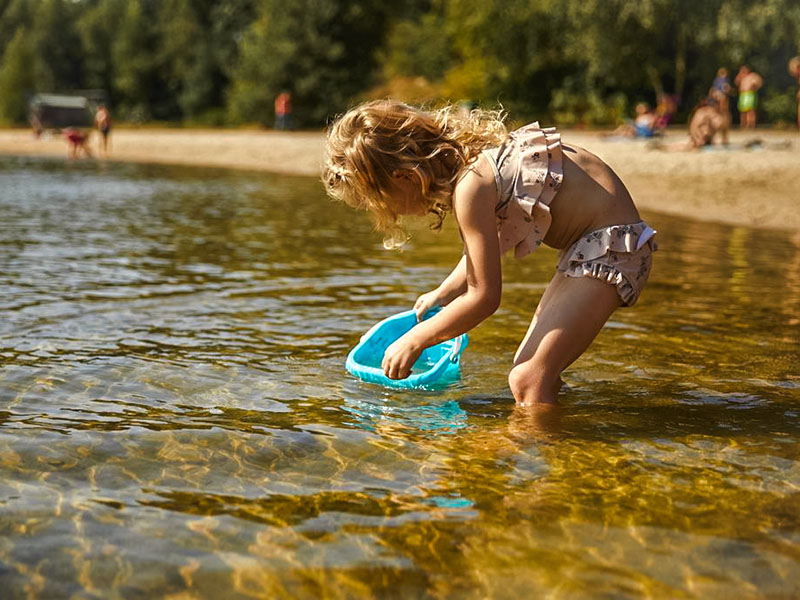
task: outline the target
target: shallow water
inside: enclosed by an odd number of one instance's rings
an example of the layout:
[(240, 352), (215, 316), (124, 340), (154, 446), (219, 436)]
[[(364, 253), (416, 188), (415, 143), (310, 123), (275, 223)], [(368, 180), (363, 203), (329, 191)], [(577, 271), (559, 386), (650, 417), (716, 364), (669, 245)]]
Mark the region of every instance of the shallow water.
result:
[(505, 293), (501, 311), (474, 331), (462, 361), (462, 382), (441, 392), (388, 391), (355, 381), (343, 369), (344, 356), (373, 321), (410, 307), (418, 293), (432, 288), (459, 258), (458, 235), (450, 228), (439, 236), (420, 228), (406, 253), (385, 253), (365, 217), (326, 200), (318, 183), (310, 179), (177, 168), (0, 158), (0, 304), (0, 583), (9, 598), (149, 598), (173, 595), (188, 598), (356, 598), (369, 597), (491, 598), (800, 597), (800, 240), (786, 234), (687, 222), (654, 214), (644, 215), (660, 232), (655, 272), (639, 306), (618, 312), (587, 353), (565, 375), (563, 410), (542, 417), (517, 410), (505, 384), (510, 360), (553, 269), (555, 253), (546, 249), (523, 261), (505, 261)]

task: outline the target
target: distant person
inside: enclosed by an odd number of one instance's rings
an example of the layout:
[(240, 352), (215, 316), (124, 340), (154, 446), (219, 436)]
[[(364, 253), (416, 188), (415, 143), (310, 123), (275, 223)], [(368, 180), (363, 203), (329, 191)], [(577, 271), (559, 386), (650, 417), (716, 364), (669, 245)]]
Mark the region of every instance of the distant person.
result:
[(708, 97), (711, 101), (718, 104), (722, 113), (729, 113), (729, 98), (732, 88), (728, 76), (728, 70), (724, 67), (720, 67), (714, 80), (709, 90)]
[[(561, 372), (584, 352), (616, 309), (635, 304), (649, 276), (656, 232), (642, 220), (627, 189), (611, 168), (588, 150), (562, 142), (559, 131), (532, 123), (508, 133), (502, 119), (493, 111), (474, 110), (465, 122), (453, 106), (430, 112), (393, 100), (378, 100), (357, 106), (338, 119), (328, 131), (323, 181), (329, 194), (356, 209), (368, 211), (387, 236), (383, 245), (395, 248), (406, 240), (400, 217), (433, 215), (435, 228), (452, 212), (461, 233), (464, 252), (458, 264), (437, 288), (420, 296), (413, 307), (420, 323), (388, 347), (383, 356), (382, 369), (390, 379), (404, 379), (424, 349), (474, 328), (498, 309), (502, 288), (502, 255), (512, 250), (517, 259), (532, 253), (543, 243), (561, 250), (556, 271), (543, 295), (515, 356), (507, 381), (518, 405), (536, 410), (553, 408), (562, 385)], [(422, 322), (429, 309), (442, 306), (441, 311)]]
[(72, 127), (69, 127), (63, 130), (63, 134), (68, 143), (68, 155), (70, 159), (78, 158), (82, 152), (88, 158), (93, 157), (88, 146), (89, 133), (80, 130)]
[(712, 145), (715, 138), (719, 135), (723, 144), (727, 146), (730, 123), (730, 112), (723, 113), (719, 104), (707, 97), (696, 106), (689, 119), (689, 139), (681, 141), (665, 144), (658, 142), (652, 142), (651, 148), (664, 151), (677, 151), (696, 150)]
[(634, 119), (626, 119), (626, 122), (615, 130), (612, 135), (631, 138), (648, 138), (653, 137), (655, 131), (656, 115), (647, 103), (641, 102), (636, 104), (635, 109), (635, 115)]
[(112, 124), (111, 114), (105, 104), (100, 104), (95, 115), (95, 125), (101, 135), (100, 146), (103, 156), (108, 156), (108, 140)]
[(292, 112), (291, 95), (289, 91), (282, 91), (276, 98), (274, 102), (275, 122), (276, 129), (281, 130), (287, 130), (291, 129), (291, 116)]
[(746, 65), (742, 65), (734, 81), (738, 89), (739, 95), (738, 104), (738, 108), (740, 115), (740, 126), (743, 128), (755, 128), (756, 124), (757, 91), (763, 86), (763, 78), (757, 73), (753, 71)]
[(728, 145), (728, 135), (730, 120), (730, 115), (728, 111), (723, 111), (720, 105), (715, 102), (711, 103), (704, 103), (697, 107), (690, 118), (689, 127), (690, 144), (692, 148), (700, 148), (711, 145), (718, 134), (721, 138), (722, 143)]
[(790, 74), (797, 80), (798, 88), (797, 98), (798, 102), (798, 128), (800, 131), (800, 56), (797, 56), (790, 59), (788, 66)]
[(657, 100), (657, 105), (655, 111), (654, 133), (663, 133), (669, 123), (671, 122), (678, 105), (678, 94), (658, 93)]
[(31, 127), (33, 131), (34, 137), (37, 139), (41, 138), (44, 129), (40, 119), (36, 112), (31, 112), (29, 118), (29, 122)]

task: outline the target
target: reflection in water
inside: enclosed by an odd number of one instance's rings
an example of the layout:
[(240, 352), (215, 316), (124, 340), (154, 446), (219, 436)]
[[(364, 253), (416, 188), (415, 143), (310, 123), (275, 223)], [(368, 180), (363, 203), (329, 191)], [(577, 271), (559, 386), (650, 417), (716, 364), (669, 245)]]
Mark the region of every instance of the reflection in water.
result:
[(430, 402), (420, 402), (419, 398), (399, 402), (395, 399), (375, 398), (343, 398), (342, 410), (349, 412), (353, 415), (354, 420), (350, 423), (364, 428), (370, 431), (388, 434), (404, 429), (416, 432), (434, 432), (438, 434), (453, 434), (467, 426), (467, 414), (455, 400), (445, 400), (438, 398)]
[(797, 597), (800, 593), (800, 381), (796, 365), (800, 332), (800, 239), (785, 234), (704, 224), (647, 214), (661, 236), (653, 277), (637, 308), (619, 311), (586, 354), (567, 373), (563, 407), (545, 412), (516, 408), (505, 384), (511, 357), (554, 266), (554, 252), (504, 263), (506, 284), (502, 310), (472, 333), (459, 384), (438, 392), (393, 392), (357, 382), (343, 372), (344, 355), (375, 320), (409, 307), (418, 293), (435, 285), (461, 255), (453, 225), (438, 237), (420, 227), (408, 252), (386, 253), (368, 221), (325, 199), (316, 180), (166, 167), (76, 164), (4, 157), (0, 162), (0, 282), (4, 289), (0, 327), (0, 580), (11, 597), (461, 597)]

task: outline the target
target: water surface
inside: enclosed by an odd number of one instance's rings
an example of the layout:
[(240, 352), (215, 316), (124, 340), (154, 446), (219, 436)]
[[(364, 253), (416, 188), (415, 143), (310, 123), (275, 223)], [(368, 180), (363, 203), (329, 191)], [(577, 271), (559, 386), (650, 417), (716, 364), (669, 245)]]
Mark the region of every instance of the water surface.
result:
[(639, 306), (617, 312), (588, 352), (567, 372), (563, 410), (545, 418), (516, 409), (505, 382), (511, 359), (554, 267), (555, 253), (545, 248), (523, 261), (505, 260), (504, 304), (495, 316), (472, 332), (459, 384), (440, 392), (389, 391), (355, 381), (342, 369), (346, 353), (374, 321), (410, 307), (418, 293), (433, 288), (460, 258), (458, 235), (450, 226), (439, 236), (420, 227), (406, 252), (385, 252), (365, 216), (328, 201), (314, 179), (180, 168), (0, 158), (0, 583), (9, 597), (54, 598), (291, 598), (534, 598), (743, 598), (800, 596), (800, 239), (785, 233), (712, 225), (647, 214), (660, 236), (655, 271)]

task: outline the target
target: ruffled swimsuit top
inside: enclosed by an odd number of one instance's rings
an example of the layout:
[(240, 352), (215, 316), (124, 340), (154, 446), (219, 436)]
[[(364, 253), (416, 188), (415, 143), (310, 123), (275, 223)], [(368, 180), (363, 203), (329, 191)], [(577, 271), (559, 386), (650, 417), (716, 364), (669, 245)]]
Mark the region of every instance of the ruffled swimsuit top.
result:
[(551, 224), (550, 205), (561, 185), (563, 178), (561, 138), (555, 128), (540, 128), (539, 123), (535, 122), (510, 133), (508, 138), (501, 146), (482, 151), (493, 167), (499, 200), (495, 208), (501, 255), (514, 248), (515, 257), (520, 258), (535, 250), (542, 242)]

